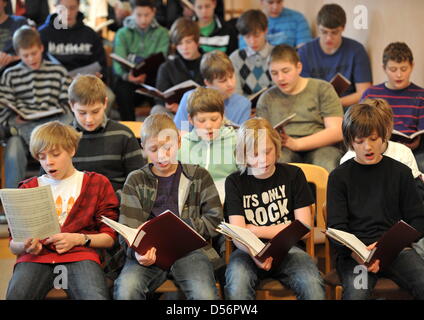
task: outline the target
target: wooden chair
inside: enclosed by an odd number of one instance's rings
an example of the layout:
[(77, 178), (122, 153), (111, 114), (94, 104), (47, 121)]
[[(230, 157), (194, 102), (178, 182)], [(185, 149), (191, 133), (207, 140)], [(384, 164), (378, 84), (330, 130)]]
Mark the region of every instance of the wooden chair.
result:
[[(271, 278), (267, 278), (260, 281), (256, 289), (256, 300), (295, 300), (296, 296), (292, 290), (284, 285), (279, 281)], [(314, 229), (311, 229), (310, 236), (305, 240), (306, 246), (306, 252), (314, 259), (314, 241), (313, 243), (314, 236)], [(231, 253), (233, 249), (232, 241), (228, 238), (226, 238), (226, 242), (225, 259), (227, 265), (229, 262)], [(312, 222), (314, 218), (314, 212), (313, 207), (314, 206), (310, 205), (311, 210)]]
[(5, 158), (4, 160), (5, 146), (2, 144), (0, 144), (0, 188), (5, 188)]
[(327, 263), (325, 252), (325, 236), (323, 232), (325, 229), (325, 222), (323, 212), (323, 208), (326, 201), (327, 185), (329, 174), (327, 170), (322, 167), (316, 165), (303, 163), (289, 163), (293, 165), (300, 167), (305, 175), (307, 181), (315, 186), (316, 195), (315, 204), (313, 207), (315, 220), (314, 221), (314, 230), (313, 237), (314, 251), (312, 256), (323, 259), (325, 263), (324, 269), (325, 273), (330, 272), (330, 267)]
[[(325, 251), (326, 267), (328, 264), (329, 270), (325, 275), (324, 280), (327, 287), (326, 293), (328, 299), (342, 300), (343, 289), (341, 281), (335, 268), (332, 268), (332, 259), (329, 240), (325, 236)], [(382, 298), (390, 300), (409, 300), (414, 298), (405, 290), (399, 287), (395, 282), (390, 279), (386, 278), (379, 278), (373, 290), (372, 294), (371, 299), (377, 299)], [(325, 223), (327, 216), (326, 207), (324, 204), (323, 211), (323, 215)]]
[(126, 126), (131, 129), (131, 130), (137, 139), (140, 139), (141, 135), (141, 130), (143, 123), (144, 122), (138, 121), (120, 121), (118, 122)]

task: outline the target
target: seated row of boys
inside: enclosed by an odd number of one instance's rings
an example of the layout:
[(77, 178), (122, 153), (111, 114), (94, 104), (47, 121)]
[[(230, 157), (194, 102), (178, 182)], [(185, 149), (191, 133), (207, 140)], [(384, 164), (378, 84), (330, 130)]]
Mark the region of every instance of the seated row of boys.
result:
[[(156, 114), (148, 117), (141, 128), (141, 144), (151, 163), (130, 173), (124, 185), (120, 205), (119, 221), (131, 227), (136, 227), (166, 210), (172, 210), (204, 237), (210, 239), (216, 236), (216, 227), (225, 215), (230, 223), (247, 228), (262, 239), (270, 239), (295, 219), (312, 226), (310, 206), (314, 201), (302, 170), (294, 166), (277, 162), (281, 151), (281, 137), (263, 117), (250, 119), (242, 124), (236, 138), (236, 162), (239, 169), (228, 176), (225, 182), (226, 197), (223, 208), (211, 175), (203, 167), (176, 161), (181, 142), (179, 132), (167, 114)], [(18, 258), (7, 292), (7, 299), (41, 299), (53, 288), (56, 266), (60, 265), (68, 270), (68, 294), (75, 299), (106, 299), (110, 297), (98, 255), (93, 248), (111, 248), (116, 238), (115, 233), (98, 220), (101, 214), (117, 220), (119, 204), (110, 183), (104, 176), (93, 172), (82, 172), (75, 169), (72, 163), (81, 134), (70, 126), (54, 121), (39, 126), (32, 132), (30, 144), (31, 155), (38, 159), (46, 174), (23, 182), (22, 188), (51, 185), (55, 199), (61, 198), (59, 213), (62, 232), (45, 240), (29, 239), (22, 244), (11, 240), (10, 247)], [(328, 185), (328, 226), (353, 233), (373, 249), (376, 241), (392, 224), (401, 219), (409, 223), (420, 231), (424, 231), (424, 205), (418, 193), (409, 167), (381, 154), (386, 149), (392, 121), (390, 107), (382, 100), (367, 100), (363, 103), (352, 106), (344, 116), (343, 129), (345, 143), (355, 151), (354, 159), (349, 160), (331, 173)], [(219, 257), (212, 247), (198, 249), (175, 261), (170, 270), (164, 270), (156, 266), (156, 248), (152, 248), (140, 256), (120, 238), (126, 254), (125, 264), (114, 285), (113, 298), (118, 299), (145, 299), (171, 275), (188, 299), (218, 299), (213, 262)], [(226, 299), (255, 299), (255, 288), (261, 278), (275, 278), (292, 289), (299, 299), (325, 299), (323, 279), (311, 257), (298, 246), (292, 247), (280, 265), (274, 266), (271, 257), (260, 263), (241, 243), (235, 242), (236, 249), (232, 252), (225, 273), (224, 295)], [(367, 266), (368, 288), (355, 287), (355, 268), (358, 264), (344, 248), (338, 248), (336, 267), (343, 283), (345, 299), (365, 299), (369, 297), (378, 278), (384, 276), (392, 279), (418, 299), (424, 299), (424, 260), (415, 250), (408, 248), (402, 251), (391, 265), (380, 271), (379, 259)], [(217, 113), (222, 121), (222, 98), (214, 90), (198, 89), (190, 100), (195, 108), (195, 100), (216, 102), (220, 99), (220, 112), (212, 109), (191, 110), (194, 125), (197, 116)], [(195, 128), (199, 136), (207, 140), (220, 132), (210, 132), (208, 128)], [(281, 190), (280, 196), (271, 198), (262, 196), (273, 190)]]

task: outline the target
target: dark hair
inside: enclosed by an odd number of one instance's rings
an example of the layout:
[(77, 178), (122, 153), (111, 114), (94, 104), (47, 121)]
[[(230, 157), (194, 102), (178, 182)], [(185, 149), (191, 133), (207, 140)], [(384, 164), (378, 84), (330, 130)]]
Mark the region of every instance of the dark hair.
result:
[(200, 35), (200, 30), (198, 25), (195, 21), (180, 17), (172, 25), (169, 33), (170, 35), (170, 42), (175, 46), (179, 44), (185, 37), (192, 36), (195, 42), (199, 43)]
[(259, 31), (263, 31), (267, 30), (268, 26), (268, 20), (266, 16), (262, 10), (248, 10), (241, 15), (237, 20), (236, 27), (238, 31), (241, 35), (245, 35)]
[(317, 24), (330, 29), (334, 29), (340, 27), (340, 26), (344, 27), (346, 24), (346, 13), (340, 5), (336, 4), (327, 4), (322, 7), (318, 13), (317, 18)]
[[(348, 148), (353, 149), (353, 143), (356, 138), (361, 138), (368, 137), (375, 132), (384, 142), (388, 140), (388, 127), (391, 123), (387, 123), (389, 113), (383, 110), (381, 106), (378, 106), (370, 100), (367, 100), (362, 103), (356, 104), (350, 107), (345, 114), (343, 119), (342, 128), (344, 143)], [(376, 102), (376, 103), (380, 103), (381, 100)]]
[(391, 43), (384, 49), (383, 56), (383, 65), (385, 68), (389, 60), (392, 60), (398, 63), (406, 61), (408, 61), (412, 66), (413, 62), (413, 55), (411, 50), (407, 45), (406, 43), (402, 42), (393, 42), (395, 43)]
[(278, 45), (273, 48), (269, 57), (269, 64), (276, 61), (287, 61), (295, 65), (300, 62), (300, 59), (298, 54), (295, 48), (289, 45), (283, 44), (279, 45)]
[(130, 0), (131, 8), (133, 9), (137, 7), (149, 7), (153, 9), (156, 9), (156, 4), (154, 0)]

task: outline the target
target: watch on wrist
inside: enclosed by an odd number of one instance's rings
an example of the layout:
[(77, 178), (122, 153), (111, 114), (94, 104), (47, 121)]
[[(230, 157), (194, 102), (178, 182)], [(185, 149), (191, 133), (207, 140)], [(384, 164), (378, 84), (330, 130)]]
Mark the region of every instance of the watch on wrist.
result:
[(91, 239), (87, 236), (89, 235), (83, 234), (85, 242), (84, 242), (83, 246), (85, 247), (89, 247), (91, 243)]

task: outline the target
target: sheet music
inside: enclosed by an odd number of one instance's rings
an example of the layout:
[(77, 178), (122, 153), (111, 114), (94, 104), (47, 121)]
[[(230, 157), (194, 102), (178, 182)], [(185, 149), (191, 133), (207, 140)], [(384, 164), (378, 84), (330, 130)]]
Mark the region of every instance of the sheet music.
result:
[(61, 232), (61, 231), (50, 186), (42, 186), (42, 187), (23, 189), (4, 189), (0, 190), (0, 195), (10, 231), (12, 235), (13, 240), (17, 242), (23, 242), (29, 238), (35, 238), (44, 239), (48, 237)]

